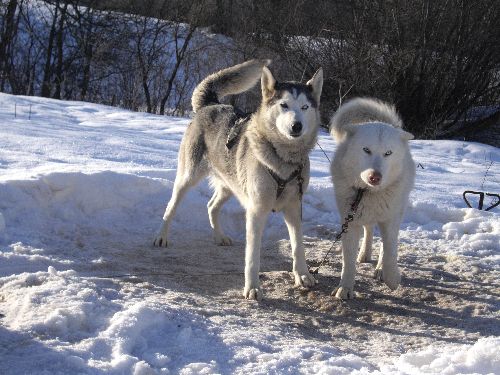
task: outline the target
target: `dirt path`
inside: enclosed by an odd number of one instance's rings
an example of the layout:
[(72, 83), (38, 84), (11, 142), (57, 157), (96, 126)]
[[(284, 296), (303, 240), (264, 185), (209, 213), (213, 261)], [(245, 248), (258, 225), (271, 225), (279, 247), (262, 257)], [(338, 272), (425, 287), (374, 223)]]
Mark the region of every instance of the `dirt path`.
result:
[[(311, 290), (293, 287), (289, 242), (284, 240), (268, 244), (262, 249), (261, 280), (264, 291), (264, 299), (261, 303), (246, 301), (240, 296), (243, 283), (244, 246), (240, 243), (229, 247), (218, 247), (207, 242), (190, 240), (162, 250), (149, 248), (134, 251), (136, 259), (130, 259), (130, 252), (122, 253), (123, 259), (116, 259), (115, 265), (121, 264), (121, 271), (138, 275), (137, 277), (120, 277), (121, 283), (131, 283), (164, 293), (174, 290), (182, 295), (176, 302), (188, 304), (196, 311), (207, 316), (234, 316), (259, 322), (263, 325), (277, 321), (305, 339), (330, 344), (342, 352), (361, 355), (372, 364), (380, 364), (380, 358), (394, 357), (410, 350), (421, 350), (430, 344), (449, 343), (474, 343), (479, 337), (500, 336), (500, 272), (478, 268), (473, 258), (435, 255), (434, 251), (425, 249), (425, 242), (420, 242), (418, 249), (401, 243), (399, 263), (403, 274), (402, 286), (394, 292), (372, 278), (374, 264), (358, 264), (354, 300), (340, 301), (329, 295), (339, 281), (341, 257), (337, 252), (330, 259), (330, 264), (322, 268), (318, 277), (319, 284)], [(306, 246), (309, 263), (318, 262), (330, 246), (330, 242), (313, 238), (306, 238)], [(117, 268), (106, 271), (116, 275)], [(429, 239), (428, 248), (433, 248)]]

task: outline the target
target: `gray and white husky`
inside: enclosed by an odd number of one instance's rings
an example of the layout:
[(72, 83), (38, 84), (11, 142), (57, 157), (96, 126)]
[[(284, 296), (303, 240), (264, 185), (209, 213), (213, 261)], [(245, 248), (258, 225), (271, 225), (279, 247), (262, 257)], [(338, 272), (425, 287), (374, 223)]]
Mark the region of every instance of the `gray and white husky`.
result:
[(336, 298), (349, 299), (353, 297), (353, 290), (356, 268), (356, 257), (360, 238), (364, 227), (364, 237), (358, 257), (358, 262), (371, 262), (373, 227), (376, 223), (380, 230), (383, 244), (381, 248), (374, 277), (384, 282), (389, 288), (396, 289), (401, 282), (401, 275), (397, 264), (398, 238), (401, 221), (415, 177), (415, 165), (411, 156), (408, 142), (414, 136), (402, 129), (402, 121), (393, 107), (377, 100), (366, 98), (359, 98), (350, 101), (340, 107), (331, 120), (331, 132), (338, 145), (331, 169), (337, 204), (342, 219), (346, 217), (359, 188), (366, 189), (353, 221), (349, 225), (348, 232), (343, 235), (342, 242), (343, 265), (339, 287), (334, 291)]
[[(309, 153), (315, 144), (320, 121), (319, 108), (323, 77), (321, 68), (306, 84), (291, 82), (277, 82), (267, 67), (269, 60), (251, 60), (215, 73), (204, 79), (195, 89), (192, 98), (192, 106), (196, 114), (185, 133), (180, 146), (177, 173), (171, 198), (167, 206), (159, 233), (153, 242), (155, 246), (166, 247), (169, 225), (180, 201), (190, 187), (209, 174), (215, 191), (208, 204), (208, 214), (217, 245), (231, 245), (231, 239), (224, 234), (219, 223), (219, 216), (222, 205), (234, 194), (246, 211), (245, 284), (243, 294), (247, 299), (262, 299), (262, 293), (259, 283), (260, 253), (262, 235), (267, 218), (271, 210), (282, 211), (289, 231), (293, 258), (293, 272), (296, 284), (308, 287), (315, 285), (315, 279), (309, 272), (306, 264), (301, 223), (301, 195), (308, 186), (310, 172)], [(227, 95), (240, 93), (251, 89), (261, 78), (262, 100), (259, 109), (246, 118), (236, 107), (219, 103), (219, 99)]]

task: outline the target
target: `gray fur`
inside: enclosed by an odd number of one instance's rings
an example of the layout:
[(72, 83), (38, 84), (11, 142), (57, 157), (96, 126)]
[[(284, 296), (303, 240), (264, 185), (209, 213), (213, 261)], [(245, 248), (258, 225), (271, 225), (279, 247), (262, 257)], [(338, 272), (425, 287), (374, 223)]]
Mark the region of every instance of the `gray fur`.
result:
[[(293, 268), (296, 284), (308, 287), (314, 285), (315, 281), (308, 271), (303, 248), (300, 212), (301, 204), (297, 180), (288, 183), (282, 194), (277, 198), (277, 184), (267, 169), (270, 169), (282, 179), (287, 179), (297, 168), (302, 167), (303, 191), (307, 188), (309, 180), (309, 153), (315, 144), (319, 122), (319, 112), (315, 101), (315, 108), (305, 94), (292, 98), (289, 90), (276, 91), (277, 84), (263, 61), (251, 60), (211, 75), (201, 82), (193, 95), (193, 107), (196, 111), (196, 115), (186, 131), (180, 147), (178, 168), (171, 199), (167, 206), (160, 231), (154, 242), (156, 246), (166, 246), (169, 225), (179, 202), (185, 192), (202, 178), (209, 175), (215, 192), (208, 204), (208, 212), (216, 243), (220, 245), (230, 245), (233, 241), (223, 233), (218, 220), (221, 207), (233, 194), (246, 210), (246, 256), (244, 297), (251, 299), (259, 299), (263, 296), (259, 285), (260, 251), (262, 234), (267, 217), (271, 210), (283, 211), (290, 235), (293, 257)], [(226, 148), (227, 137), (231, 128), (237, 120), (240, 112), (232, 106), (211, 102), (206, 99), (240, 92), (256, 81), (257, 69), (262, 77), (262, 84), (272, 82), (266, 88), (263, 102), (240, 132), (238, 141), (230, 150)], [(320, 71), (308, 85), (293, 83), (288, 87), (302, 93), (309, 92), (311, 97), (319, 100), (322, 76)], [(291, 134), (291, 125), (299, 121), (303, 124), (300, 134)], [(285, 110), (282, 105), (286, 102), (290, 107)], [(273, 99), (272, 104), (264, 99)]]
[(218, 104), (220, 99), (226, 95), (242, 93), (252, 88), (257, 82), (261, 76), (263, 67), (269, 64), (271, 60), (260, 60), (254, 59), (222, 70), (212, 74), (205, 78), (195, 89), (192, 96), (192, 107), (194, 112), (205, 106), (212, 104)]

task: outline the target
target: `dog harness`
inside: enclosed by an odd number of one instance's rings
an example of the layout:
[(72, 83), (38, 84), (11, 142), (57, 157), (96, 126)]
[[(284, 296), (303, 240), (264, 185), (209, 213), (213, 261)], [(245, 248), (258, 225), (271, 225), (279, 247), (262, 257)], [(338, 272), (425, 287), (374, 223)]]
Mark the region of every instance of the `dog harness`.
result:
[(302, 170), (302, 166), (299, 166), (287, 179), (283, 179), (279, 176), (272, 170), (270, 168), (266, 168), (269, 173), (273, 178), (278, 185), (276, 199), (280, 199), (279, 198), (285, 189), (287, 184), (297, 178), (297, 180), (299, 191), (299, 198), (302, 199), (303, 193), (303, 183)]
[(226, 141), (226, 147), (229, 151), (238, 141), (240, 135), (243, 129), (246, 125), (251, 117), (250, 115), (246, 115), (241, 113), (238, 113), (238, 117), (239, 116), (229, 129), (228, 134)]

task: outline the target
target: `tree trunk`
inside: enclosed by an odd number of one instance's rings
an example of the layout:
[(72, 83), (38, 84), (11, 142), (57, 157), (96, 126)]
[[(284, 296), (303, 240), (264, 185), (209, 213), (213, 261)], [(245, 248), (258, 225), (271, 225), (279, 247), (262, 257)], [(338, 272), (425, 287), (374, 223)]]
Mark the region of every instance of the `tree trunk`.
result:
[[(161, 101), (159, 114), (164, 116), (165, 112), (165, 107), (168, 100), (172, 91), (174, 81), (177, 75), (180, 66), (183, 61), (186, 51), (196, 29), (197, 28), (191, 26), (184, 40), (184, 42), (179, 52), (177, 48), (177, 40), (176, 41), (176, 63), (174, 68), (171, 74), (167, 85), (167, 89), (165, 95), (163, 96)], [(176, 35), (176, 39), (178, 40), (178, 35)]]
[(89, 18), (89, 24), (87, 25), (84, 46), (84, 58), (83, 75), (81, 87), (81, 100), (85, 100), (88, 91), (90, 79), (91, 66), (93, 59), (94, 47), (93, 42), (94, 44), (94, 37), (93, 33), (91, 20)]
[(60, 1), (58, 0), (55, 6), (55, 10), (49, 35), (48, 43), (47, 48), (46, 59), (44, 69), (44, 74), (42, 83), (41, 96), (44, 97), (50, 97), (51, 89), (51, 84), (50, 82), (52, 74), (52, 58), (54, 41), (56, 30), (56, 25), (58, 16), (58, 12)]
[(18, 0), (11, 0), (8, 5), (4, 21), (4, 26), (2, 32), (0, 43), (0, 73), (1, 77), (0, 86), (0, 91), (4, 91), (6, 80), (10, 75), (9, 72), (9, 47), (15, 34), (15, 28), (14, 26), (15, 16), (18, 4)]
[(149, 70), (144, 59), (142, 55), (141, 45), (142, 37), (140, 37), (137, 43), (137, 54), (139, 62), (141, 73), (141, 81), (146, 101), (147, 111), (148, 113), (152, 113), (152, 109), (151, 98), (148, 82)]
[(59, 24), (56, 37), (57, 57), (56, 73), (55, 80), (55, 88), (54, 99), (61, 99), (61, 89), (63, 78), (64, 48), (63, 50), (64, 40), (64, 29), (66, 16), (67, 12), (67, 8), (68, 4), (66, 2), (61, 10), (61, 12), (59, 20)]

